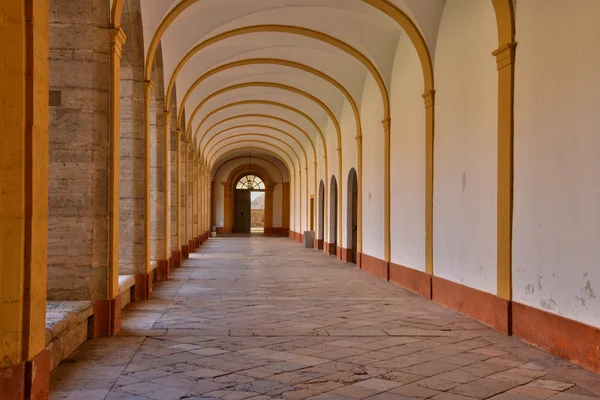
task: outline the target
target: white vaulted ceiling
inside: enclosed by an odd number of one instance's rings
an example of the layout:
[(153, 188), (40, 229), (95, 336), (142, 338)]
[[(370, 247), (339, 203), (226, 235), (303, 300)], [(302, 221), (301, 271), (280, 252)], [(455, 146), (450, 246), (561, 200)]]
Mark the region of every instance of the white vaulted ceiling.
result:
[[(216, 133), (228, 127), (249, 123), (276, 127), (296, 136), (312, 160), (313, 152), (309, 140), (321, 147), (321, 140), (318, 132), (310, 121), (298, 114), (284, 108), (269, 105), (268, 102), (280, 102), (308, 114), (324, 134), (333, 121), (323, 107), (301, 94), (268, 85), (251, 85), (255, 83), (279, 84), (294, 87), (318, 99), (340, 120), (346, 97), (339, 89), (324, 79), (299, 68), (282, 65), (260, 64), (237, 66), (212, 75), (190, 90), (199, 77), (215, 68), (240, 60), (259, 59), (290, 60), (326, 74), (345, 88), (359, 107), (366, 76), (371, 73), (359, 60), (331, 44), (312, 37), (280, 31), (246, 33), (225, 38), (200, 49), (181, 66), (174, 80), (176, 89), (178, 110), (184, 108), (190, 136), (198, 131), (197, 140), (203, 137), (202, 147)], [(364, 55), (374, 66), (389, 91), (397, 42), (403, 31), (397, 22), (369, 3), (377, 3), (395, 6), (412, 19), (433, 54), (439, 23), (445, 0), (141, 0), (145, 53), (148, 54), (153, 39), (160, 39), (164, 72), (165, 93), (180, 61), (191, 49), (208, 39), (232, 30), (260, 25), (300, 27), (319, 32), (344, 42)], [(251, 115), (265, 114), (290, 121), (307, 132), (311, 139), (296, 129), (280, 121), (254, 116), (225, 122), (206, 132), (210, 127), (222, 120), (238, 115)], [(165, 29), (157, 30), (174, 10), (181, 11)], [(223, 92), (205, 101), (211, 94), (235, 85), (244, 86)], [(214, 114), (215, 109), (241, 101), (251, 102), (225, 108)], [(268, 128), (255, 128), (254, 132), (268, 131)], [(269, 134), (278, 135), (272, 129)], [(201, 126), (200, 122), (210, 115)], [(287, 138), (291, 145), (298, 146)]]

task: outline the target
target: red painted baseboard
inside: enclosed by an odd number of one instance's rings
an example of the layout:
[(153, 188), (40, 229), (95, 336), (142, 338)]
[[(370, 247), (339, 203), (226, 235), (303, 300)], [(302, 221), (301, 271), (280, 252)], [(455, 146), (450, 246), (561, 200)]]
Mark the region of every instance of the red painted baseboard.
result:
[(525, 341), (535, 345), (558, 356), (572, 361), (595, 372), (600, 374), (600, 329), (554, 314), (512, 301), (512, 331), (513, 335)]
[(361, 257), (361, 263), (360, 268), (376, 276), (385, 280), (389, 280), (389, 274), (388, 263), (381, 259), (362, 253), (360, 259)]
[(431, 300), (431, 276), (424, 272), (405, 267), (401, 265), (390, 263), (389, 268), (389, 281), (421, 295), (426, 298)]
[(498, 296), (447, 280), (434, 276), (432, 278), (432, 299), (437, 302), (447, 307), (472, 317), (492, 327), (501, 332), (509, 334), (509, 321), (510, 305), (508, 301), (500, 298)]

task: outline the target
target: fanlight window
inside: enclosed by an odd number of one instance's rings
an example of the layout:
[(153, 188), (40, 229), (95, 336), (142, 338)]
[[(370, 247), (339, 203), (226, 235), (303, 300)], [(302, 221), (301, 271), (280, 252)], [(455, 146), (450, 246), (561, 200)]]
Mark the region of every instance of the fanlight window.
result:
[(257, 176), (253, 175), (248, 175), (241, 178), (236, 185), (236, 189), (259, 190), (265, 190), (265, 185), (261, 178)]

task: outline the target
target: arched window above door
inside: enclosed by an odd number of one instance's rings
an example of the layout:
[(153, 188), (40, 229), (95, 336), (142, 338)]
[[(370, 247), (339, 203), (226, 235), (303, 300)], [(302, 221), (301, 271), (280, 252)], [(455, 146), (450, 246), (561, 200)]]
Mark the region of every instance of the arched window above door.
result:
[(246, 175), (240, 179), (236, 185), (236, 189), (249, 190), (265, 190), (265, 185), (261, 178), (257, 176), (253, 175)]

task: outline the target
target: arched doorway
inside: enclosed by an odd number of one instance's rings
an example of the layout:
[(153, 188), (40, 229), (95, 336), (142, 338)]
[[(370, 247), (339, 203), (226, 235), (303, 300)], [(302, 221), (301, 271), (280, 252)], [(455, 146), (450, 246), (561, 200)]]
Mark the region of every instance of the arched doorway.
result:
[(265, 221), (265, 183), (259, 176), (252, 174), (242, 176), (237, 182), (235, 189), (235, 200), (234, 204), (235, 210), (234, 229), (234, 233), (264, 233)]
[(318, 226), (316, 242), (315, 247), (320, 250), (323, 250), (324, 237), (324, 218), (325, 208), (324, 187), (324, 183), (321, 179), (319, 186), (318, 197)]
[(332, 176), (330, 186), (330, 196), (329, 219), (329, 240), (328, 245), (326, 249), (326, 253), (332, 255), (337, 255), (337, 214), (338, 206), (337, 199), (338, 193), (336, 176)]
[(358, 203), (358, 187), (357, 174), (354, 168), (352, 168), (349, 173), (347, 187), (348, 196), (347, 197), (347, 237), (350, 247), (345, 252), (344, 262), (345, 261), (356, 263), (357, 256), (358, 222), (357, 201)]

